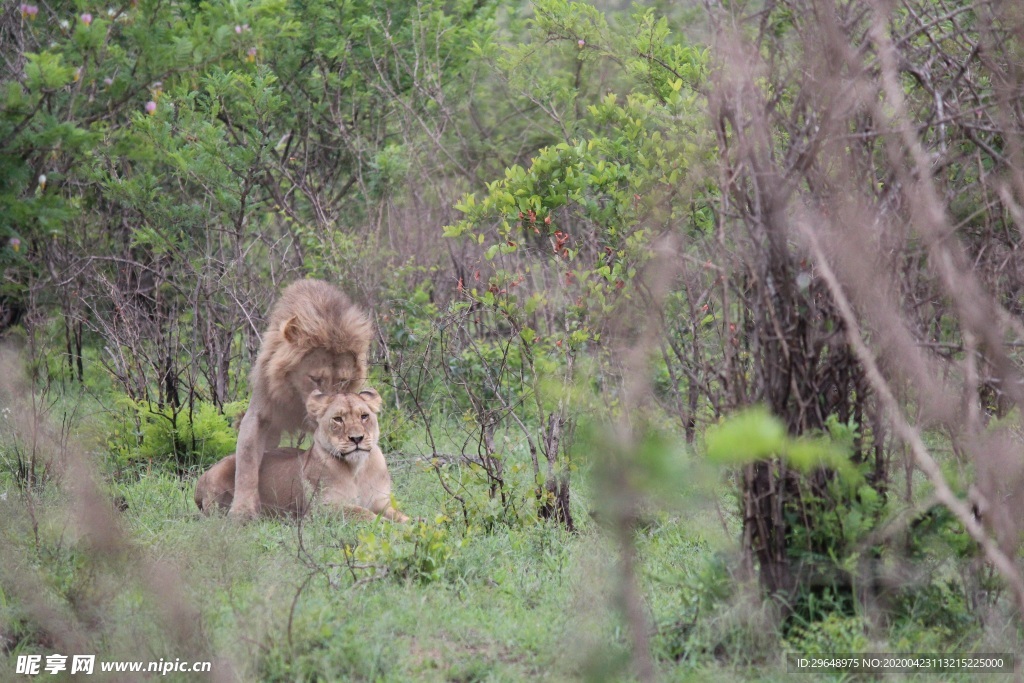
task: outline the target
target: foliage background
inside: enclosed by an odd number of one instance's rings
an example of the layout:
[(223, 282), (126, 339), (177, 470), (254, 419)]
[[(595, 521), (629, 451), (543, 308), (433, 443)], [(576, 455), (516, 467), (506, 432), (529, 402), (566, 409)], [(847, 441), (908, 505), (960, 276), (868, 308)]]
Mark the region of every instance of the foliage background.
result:
[[(0, 331), (9, 350), (0, 401), (4, 539), (15, 551), (0, 564), (0, 644), (9, 656), (86, 646), (107, 654), (207, 652), (225, 679), (388, 679), (654, 678), (783, 676), (782, 652), (1021, 652), (1024, 461), (1020, 457), (1021, 231), (1024, 226), (1022, 16), (1011, 3), (964, 0), (648, 3), (625, 9), (612, 2), (350, 1), (130, 2), (4, 5), (0, 19)], [(188, 500), (196, 473), (235, 448), (231, 422), (243, 409), (266, 312), (283, 285), (305, 275), (338, 283), (373, 314), (377, 330), (372, 381), (387, 397), (383, 436), (401, 502), (424, 521), (405, 529), (344, 525), (320, 516), (295, 526), (271, 521), (241, 530), (198, 517)], [(587, 624), (576, 634), (564, 611), (585, 607)], [(349, 601), (367, 616), (341, 621), (334, 612)], [(579, 638), (583, 655), (564, 656), (563, 642)], [(225, 548), (197, 551), (212, 534)], [(433, 614), (458, 599), (461, 614)], [(156, 561), (168, 556), (185, 581)]]

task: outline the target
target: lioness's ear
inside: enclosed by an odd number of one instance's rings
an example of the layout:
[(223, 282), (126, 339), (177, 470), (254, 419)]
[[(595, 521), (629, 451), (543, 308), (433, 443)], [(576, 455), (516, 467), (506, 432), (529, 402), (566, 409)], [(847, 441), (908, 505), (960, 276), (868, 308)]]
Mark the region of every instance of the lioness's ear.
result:
[(283, 323), (281, 329), (281, 333), (285, 340), (292, 344), (297, 344), (302, 336), (302, 330), (299, 323), (298, 318), (293, 316)]
[(314, 390), (309, 396), (306, 401), (307, 414), (315, 420), (318, 420), (323, 414), (331, 400), (333, 396), (318, 390)]
[(382, 399), (378, 392), (371, 388), (365, 388), (359, 392), (359, 396), (366, 402), (374, 413), (379, 413), (382, 406)]

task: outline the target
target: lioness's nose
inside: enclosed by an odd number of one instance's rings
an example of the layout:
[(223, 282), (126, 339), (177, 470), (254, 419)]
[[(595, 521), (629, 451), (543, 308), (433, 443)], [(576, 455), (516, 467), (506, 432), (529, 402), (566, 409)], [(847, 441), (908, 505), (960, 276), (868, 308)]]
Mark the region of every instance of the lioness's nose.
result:
[(359, 435), (361, 436), (350, 436), (349, 438), (352, 443), (357, 444), (361, 443), (364, 438), (364, 436)]

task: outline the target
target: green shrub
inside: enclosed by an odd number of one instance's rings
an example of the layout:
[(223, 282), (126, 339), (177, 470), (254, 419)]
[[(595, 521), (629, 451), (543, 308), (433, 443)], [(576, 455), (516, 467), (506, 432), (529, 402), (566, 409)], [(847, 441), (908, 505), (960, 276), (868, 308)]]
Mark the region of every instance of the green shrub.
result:
[(462, 546), (462, 539), (452, 540), (446, 528), (422, 521), (399, 527), (392, 527), (360, 533), (352, 556), (358, 564), (384, 575), (398, 579), (429, 583), (443, 578), (449, 558)]
[(869, 640), (865, 634), (866, 624), (861, 616), (845, 616), (835, 613), (830, 613), (824, 619), (807, 624), (794, 626), (785, 642), (788, 648), (794, 652), (811, 655), (828, 655), (838, 653), (861, 653), (869, 651)]
[(150, 402), (143, 401), (135, 404), (129, 403), (126, 414), (120, 416), (119, 425), (108, 438), (108, 444), (119, 469), (137, 467), (143, 463), (172, 473), (181, 474), (207, 467), (235, 450), (237, 434), (231, 423), (231, 415), (240, 411), (240, 404), (228, 404), (222, 414), (213, 403), (198, 401), (191, 411), (167, 407), (161, 408)]

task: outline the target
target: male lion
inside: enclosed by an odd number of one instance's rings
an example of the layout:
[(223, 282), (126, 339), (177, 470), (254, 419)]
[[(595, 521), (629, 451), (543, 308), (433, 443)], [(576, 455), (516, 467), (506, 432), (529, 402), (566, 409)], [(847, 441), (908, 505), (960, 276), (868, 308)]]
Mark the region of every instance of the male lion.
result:
[[(370, 388), (357, 393), (327, 395), (317, 390), (311, 394), (306, 404), (310, 419), (316, 423), (312, 446), (305, 452), (292, 448), (270, 450), (264, 454), (259, 473), (259, 493), (264, 514), (302, 516), (316, 498), (335, 508), (343, 510), (347, 518), (371, 520), (380, 515), (392, 521), (405, 522), (410, 518), (391, 507), (391, 481), (383, 454), (378, 445), (379, 427), (376, 415), (383, 403), (378, 393)], [(194, 499), (200, 510), (208, 514), (214, 506), (228, 507), (234, 497), (236, 474), (236, 455), (222, 459), (199, 478)]]
[(237, 465), (230, 516), (239, 520), (252, 519), (260, 513), (259, 473), (264, 452), (278, 446), (282, 432), (303, 429), (305, 417), (304, 400), (315, 389), (326, 393), (359, 391), (367, 377), (367, 356), (372, 334), (372, 326), (366, 314), (335, 287), (322, 281), (308, 279), (295, 282), (286, 288), (270, 313), (268, 326), (251, 376), (252, 395), (249, 406), (241, 422), (236, 453)]

